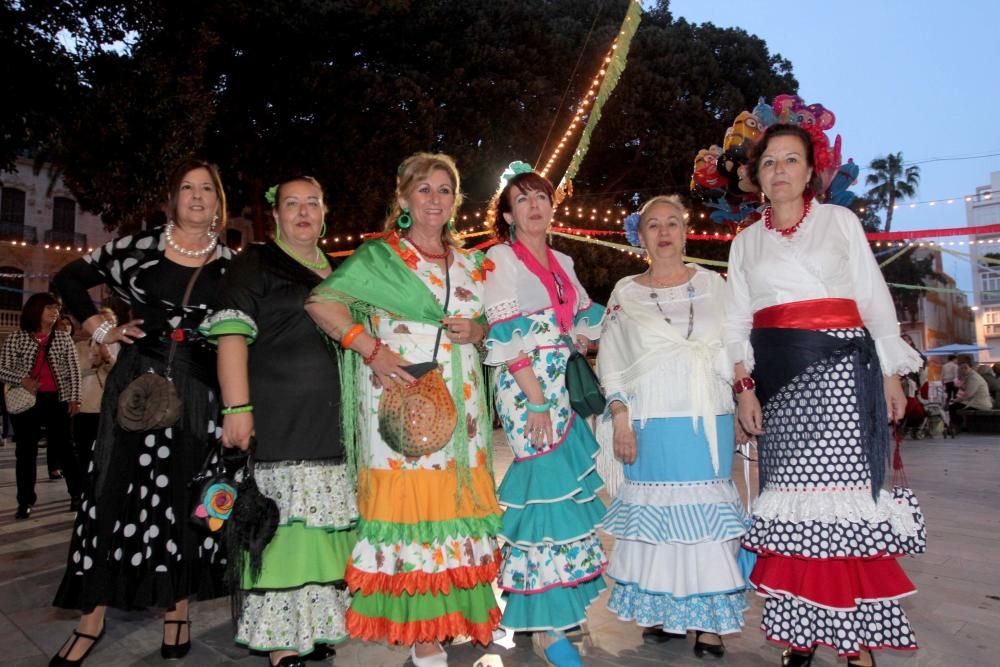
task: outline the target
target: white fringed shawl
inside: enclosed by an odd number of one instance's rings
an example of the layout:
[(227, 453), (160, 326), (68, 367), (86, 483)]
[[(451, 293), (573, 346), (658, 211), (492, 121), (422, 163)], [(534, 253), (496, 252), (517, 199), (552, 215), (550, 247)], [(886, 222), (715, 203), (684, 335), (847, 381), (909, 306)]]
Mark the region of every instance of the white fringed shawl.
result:
[[(691, 415), (696, 432), (702, 424), (709, 444), (713, 469), (718, 473), (719, 459), (715, 417), (720, 403), (720, 380), (731, 380), (732, 368), (720, 355), (725, 355), (723, 340), (725, 282), (716, 273), (688, 264), (702, 274), (709, 274), (709, 295), (713, 317), (709, 327), (698, 327), (692, 340), (687, 340), (656, 311), (630, 298), (624, 288), (634, 282), (636, 275), (619, 280), (610, 298), (597, 361), (597, 371), (608, 401), (621, 400), (629, 411), (629, 421), (639, 419), (642, 423), (663, 404), (662, 397), (686, 391), (694, 408)], [(601, 445), (598, 468), (608, 490), (613, 496), (623, 479), (622, 465), (614, 457), (610, 412), (598, 419), (597, 437)], [(690, 373), (687, 378), (664, 377), (661, 382), (645, 383), (646, 391), (636, 392), (639, 380), (677, 355), (689, 355)]]

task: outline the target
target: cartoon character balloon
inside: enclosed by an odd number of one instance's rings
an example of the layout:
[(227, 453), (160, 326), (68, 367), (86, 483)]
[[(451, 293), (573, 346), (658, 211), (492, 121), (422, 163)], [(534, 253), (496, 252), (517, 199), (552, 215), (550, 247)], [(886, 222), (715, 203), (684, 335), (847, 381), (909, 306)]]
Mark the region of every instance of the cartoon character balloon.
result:
[(732, 226), (748, 223), (760, 218), (760, 190), (750, 182), (748, 161), (750, 150), (766, 129), (776, 123), (788, 123), (802, 126), (812, 137), (816, 170), (821, 179), (823, 190), (822, 199), (842, 205), (849, 205), (856, 196), (847, 189), (857, 178), (858, 168), (851, 160), (844, 166), (841, 162), (841, 138), (838, 134), (832, 144), (826, 134), (835, 124), (836, 118), (833, 112), (818, 103), (808, 104), (798, 95), (784, 94), (775, 97), (769, 105), (762, 96), (752, 111), (742, 111), (726, 131), (721, 148), (715, 145), (699, 151), (695, 159), (691, 182), (691, 193), (713, 211), (710, 216), (712, 220)]

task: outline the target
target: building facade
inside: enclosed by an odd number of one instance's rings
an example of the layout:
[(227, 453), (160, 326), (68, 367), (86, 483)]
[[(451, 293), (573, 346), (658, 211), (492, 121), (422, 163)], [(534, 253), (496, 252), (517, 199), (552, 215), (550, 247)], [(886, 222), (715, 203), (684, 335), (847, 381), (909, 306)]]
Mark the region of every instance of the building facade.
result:
[[(979, 360), (983, 362), (1000, 362), (1000, 233), (970, 235), (970, 248), (976, 321), (976, 344), (990, 348), (980, 353)], [(990, 184), (978, 187), (974, 196), (966, 201), (967, 226), (1000, 225), (1000, 172), (992, 172)]]
[[(53, 276), (66, 264), (112, 238), (112, 234), (105, 230), (100, 217), (82, 210), (65, 184), (58, 178), (53, 182), (46, 170), (35, 173), (31, 159), (18, 158), (14, 172), (0, 172), (0, 336), (18, 327), (20, 309), (27, 297), (34, 293), (48, 291)], [(94, 294), (99, 300), (104, 294)]]

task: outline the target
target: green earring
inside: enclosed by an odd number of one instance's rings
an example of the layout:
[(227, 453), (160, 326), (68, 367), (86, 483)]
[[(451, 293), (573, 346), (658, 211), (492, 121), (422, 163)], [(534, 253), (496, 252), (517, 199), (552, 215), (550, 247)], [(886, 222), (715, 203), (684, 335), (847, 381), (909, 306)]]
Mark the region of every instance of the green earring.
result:
[(448, 230), (452, 233), (456, 233), (456, 230), (453, 219), (449, 218), (447, 225)]
[(280, 242), (281, 238), (280, 224), (276, 223), (275, 234), (275, 240)]
[(412, 219), (408, 212), (408, 208), (404, 207), (399, 215), (396, 220), (397, 226), (401, 229), (408, 229), (412, 224)]
[(325, 221), (324, 221), (321, 227), (320, 237), (324, 237), (326, 235), (327, 229), (327, 225)]

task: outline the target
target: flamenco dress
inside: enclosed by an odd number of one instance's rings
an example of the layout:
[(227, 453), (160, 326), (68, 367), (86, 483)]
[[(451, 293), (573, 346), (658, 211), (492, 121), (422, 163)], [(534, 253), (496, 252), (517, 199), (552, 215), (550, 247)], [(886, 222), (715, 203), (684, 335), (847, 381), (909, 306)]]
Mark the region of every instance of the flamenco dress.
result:
[(347, 563), (356, 541), (357, 503), (341, 437), (338, 362), (303, 307), (320, 277), (291, 258), (275, 243), (248, 246), (231, 264), (221, 286), (220, 309), (201, 326), (211, 340), (226, 335), (238, 335), (247, 338), (250, 402), (254, 407), (254, 478), (261, 493), (276, 502), (280, 515), (275, 533), (261, 553), (261, 571), (255, 578), (248, 569), (241, 574), (242, 604), (235, 641), (257, 652), (292, 650), (303, 656), (318, 646), (336, 644), (347, 639), (346, 616), (350, 601), (345, 579)]
[[(122, 609), (173, 608), (178, 599), (208, 599), (224, 595), (225, 558), (219, 534), (202, 531), (188, 521), (191, 504), (188, 483), (201, 468), (221, 435), (215, 351), (196, 330), (199, 324), (216, 309), (219, 282), (231, 256), (227, 248), (219, 246), (198, 277), (186, 309), (179, 306), (193, 269), (165, 259), (162, 229), (116, 239), (63, 269), (56, 278), (56, 286), (74, 317), (82, 321), (97, 313), (86, 289), (105, 283), (131, 304), (134, 318), (141, 319), (146, 336), (123, 348), (106, 381), (98, 430), (81, 507), (72, 528), (68, 564), (53, 605), (87, 612), (102, 604)], [(132, 380), (147, 371), (164, 372), (172, 335), (180, 340), (173, 363), (172, 379), (183, 408), (178, 424), (146, 432), (125, 431), (116, 424), (119, 395)]]
[(754, 555), (739, 546), (747, 530), (747, 515), (731, 477), (734, 435), (733, 405), (730, 387), (732, 367), (722, 345), (724, 282), (715, 272), (693, 267), (696, 271), (687, 284), (665, 289), (650, 289), (627, 277), (620, 281), (609, 300), (597, 366), (609, 405), (617, 400), (628, 410), (637, 445), (636, 461), (624, 465), (614, 459), (610, 413), (599, 422), (597, 433), (602, 446), (601, 473), (617, 492), (600, 527), (616, 537), (607, 575), (615, 582), (607, 606), (622, 620), (680, 635), (692, 630), (724, 635), (741, 631), (747, 606), (746, 592)]
[[(495, 536), (500, 527), (500, 509), (495, 499), (491, 446), (492, 426), (477, 347), (452, 344), (444, 338), (437, 358), (458, 414), (458, 424), (450, 441), (440, 450), (420, 457), (407, 457), (393, 450), (379, 434), (378, 408), (384, 390), (374, 382), (374, 374), (353, 351), (344, 353), (340, 361), (345, 430), (357, 464), (359, 517), (357, 541), (347, 567), (346, 580), (353, 597), (346, 621), (350, 637), (406, 645), (416, 642), (433, 642), (464, 635), (483, 645), (489, 644), (501, 616), (492, 587), (500, 561)], [(394, 234), (367, 242), (314, 290), (311, 300), (338, 301), (348, 306), (355, 318), (409, 363), (430, 362), (442, 316), (483, 319), (482, 290), (489, 264), (482, 253), (453, 248), (448, 280), (439, 264), (424, 260), (405, 239)], [(447, 283), (451, 288), (447, 313), (442, 308)]]
[[(494, 387), (497, 412), (515, 459), (498, 490), (500, 503), (505, 507), (501, 537), (505, 544), (499, 584), (506, 604), (500, 625), (514, 631), (567, 630), (585, 622), (588, 607), (606, 587), (602, 575), (607, 561), (595, 528), (606, 511), (597, 493), (603, 485), (596, 469), (597, 442), (585, 421), (571, 409), (565, 380), (566, 364), (572, 350), (571, 341), (578, 332), (592, 339), (598, 338), (604, 308), (592, 303), (572, 271), (572, 259), (553, 251), (549, 262), (559, 262), (572, 288), (572, 300), (564, 284), (564, 298), (573, 305), (568, 322), (558, 319), (549, 294), (536, 274), (526, 267), (509, 245), (497, 245), (486, 254), (497, 267), (487, 280), (487, 315), (492, 325), (486, 343), (488, 354), (486, 364), (495, 366)], [(505, 364), (521, 353), (525, 353), (550, 405), (554, 442), (547, 446), (529, 441), (524, 428), (527, 418), (526, 398)]]
[(856, 217), (845, 208), (815, 203), (796, 234), (786, 238), (758, 223), (739, 235), (731, 250), (727, 302), (729, 354), (752, 370), (763, 419), (764, 435), (758, 438), (760, 489), (743, 545), (759, 554), (750, 581), (765, 600), (761, 626), (769, 639), (802, 651), (826, 645), (846, 657), (866, 649), (916, 650), (916, 638), (899, 600), (917, 592), (900, 565), (901, 557), (926, 550), (926, 527), (917, 499), (908, 487), (887, 485), (889, 435), (882, 377), (912, 371), (921, 366), (919, 355), (900, 339), (893, 302)]

